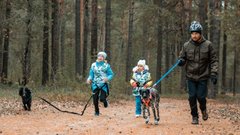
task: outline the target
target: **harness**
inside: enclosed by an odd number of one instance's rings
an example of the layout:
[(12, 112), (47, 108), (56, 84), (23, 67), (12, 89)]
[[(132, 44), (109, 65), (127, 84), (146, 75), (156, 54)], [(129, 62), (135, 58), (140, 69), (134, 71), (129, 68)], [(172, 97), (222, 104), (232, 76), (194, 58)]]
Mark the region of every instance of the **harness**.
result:
[(152, 98), (150, 93), (150, 97), (146, 99), (142, 99), (142, 103), (143, 103), (148, 107), (152, 106), (151, 105), (150, 103)]
[(148, 98), (143, 98), (141, 99), (142, 103), (146, 105), (148, 107), (150, 107), (152, 105), (150, 104), (153, 97), (152, 98), (152, 93), (149, 89), (149, 94)]

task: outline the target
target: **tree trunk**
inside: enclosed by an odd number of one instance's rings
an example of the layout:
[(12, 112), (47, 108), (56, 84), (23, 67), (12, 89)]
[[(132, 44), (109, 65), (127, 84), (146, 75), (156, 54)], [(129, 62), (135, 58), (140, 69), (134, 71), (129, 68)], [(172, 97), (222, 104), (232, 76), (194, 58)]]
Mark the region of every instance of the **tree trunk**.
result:
[[(165, 41), (165, 46), (164, 44), (165, 48), (165, 71), (166, 73), (169, 69), (170, 65), (170, 50), (169, 41), (170, 43), (169, 38), (169, 33), (170, 32), (165, 32), (166, 35), (164, 36), (166, 36)], [(166, 21), (166, 26), (165, 24), (167, 31), (168, 31), (168, 26)]]
[(6, 0), (6, 20), (7, 22), (4, 33), (4, 41), (3, 56), (3, 65), (1, 77), (2, 77), (1, 80), (4, 83), (6, 83), (8, 75), (8, 66), (9, 50), (9, 44), (10, 30), (10, 26), (9, 22), (11, 10), (11, 4), (10, 0)]
[(146, 20), (143, 20), (142, 25), (142, 33), (143, 31), (142, 35), (143, 33), (142, 38), (142, 57), (146, 59), (147, 59), (146, 55), (147, 57), (146, 52), (148, 52), (148, 48), (150, 48), (146, 46), (148, 46), (147, 42), (148, 38), (148, 33)]
[(200, 2), (199, 7), (199, 14), (200, 22), (203, 27), (204, 31), (203, 29), (203, 35), (207, 40), (208, 38), (208, 26), (207, 19), (208, 19), (207, 15), (208, 11), (207, 12), (208, 6), (208, 0), (204, 0)]
[[(156, 81), (162, 76), (161, 72), (162, 68), (161, 69), (162, 65), (162, 50), (163, 32), (162, 25), (163, 23), (161, 19), (162, 19), (161, 16), (161, 7), (163, 6), (162, 3), (164, 1), (160, 0), (154, 0), (154, 4), (158, 4), (157, 5), (159, 9), (158, 10), (158, 16), (157, 20), (158, 18), (157, 29), (157, 61), (156, 76)], [(160, 82), (157, 86), (157, 88), (160, 93), (162, 92), (161, 88), (161, 84)]]
[(237, 46), (236, 48), (237, 44), (235, 44), (234, 51), (234, 62), (233, 67), (234, 65), (233, 70), (233, 96), (237, 95), (236, 94), (236, 86), (237, 82), (236, 77), (237, 79), (236, 75), (237, 77), (237, 58), (238, 60), (237, 55)]
[(91, 35), (91, 57), (92, 63), (95, 59), (95, 57), (97, 53), (98, 37), (98, 0), (92, 0), (92, 20)]
[(83, 17), (84, 25), (84, 30), (83, 35), (84, 39), (83, 44), (83, 75), (85, 78), (86, 74), (88, 65), (87, 56), (88, 52), (87, 54), (88, 50), (88, 45), (89, 29), (89, 13), (88, 4), (88, 0), (84, 0), (84, 19)]
[(59, 1), (57, 0), (52, 0), (52, 45), (51, 52), (52, 50), (51, 56), (52, 54), (52, 61), (51, 65), (52, 65), (51, 79), (54, 83), (56, 80), (56, 75), (58, 70), (59, 62), (59, 42), (60, 44), (59, 39), (59, 18), (58, 20), (59, 16)]
[(222, 84), (221, 82), (222, 86), (221, 86), (223, 90), (222, 93), (223, 94), (227, 93), (226, 92), (226, 76), (227, 62), (227, 36), (225, 31), (224, 30), (223, 39), (223, 48), (222, 52), (223, 50), (222, 55)]
[[(188, 2), (186, 4), (186, 10), (189, 12), (185, 12), (187, 13), (187, 17), (185, 17), (185, 13), (184, 9), (182, 12), (183, 16), (182, 14), (182, 19), (183, 21), (181, 22), (185, 22), (182, 24), (181, 31), (181, 36), (183, 37), (180, 41), (181, 47), (180, 45), (179, 49), (182, 48), (182, 47), (185, 41), (186, 42), (189, 38), (188, 34), (189, 32), (185, 29), (188, 28), (190, 26), (192, 19), (192, 0), (188, 0)], [(181, 80), (180, 87), (181, 89), (186, 91), (187, 90), (186, 79), (186, 74), (185, 67), (182, 67), (181, 74)]]
[(125, 78), (126, 76), (125, 80), (127, 83), (130, 79), (130, 77), (132, 73), (132, 63), (131, 65), (132, 61), (132, 45), (133, 29), (133, 23), (134, 7), (134, 0), (131, 0), (129, 8), (129, 21), (128, 36), (128, 41), (127, 52), (126, 67), (126, 74)]
[(65, 42), (65, 28), (66, 24), (65, 13), (65, 5), (64, 0), (60, 0), (60, 23), (59, 21), (60, 25), (60, 47), (61, 47), (60, 51), (61, 49), (60, 58), (61, 67), (63, 68), (65, 65), (65, 46), (64, 48)]
[[(234, 22), (235, 28), (238, 28), (237, 32), (238, 32), (235, 36), (234, 34), (234, 42), (235, 40), (234, 47), (234, 63), (233, 78), (233, 96), (236, 96), (236, 92), (238, 81), (239, 74), (238, 74), (239, 72), (238, 71), (239, 67), (238, 69), (239, 61), (239, 49), (240, 49), (239, 45), (240, 41), (238, 40), (240, 40), (239, 33), (239, 27), (240, 23), (239, 18), (237, 22), (236, 20), (235, 24)], [(240, 3), (237, 3), (236, 8), (236, 18), (238, 18), (240, 17)]]
[[(212, 42), (216, 51), (218, 59), (219, 57), (220, 41), (220, 21), (221, 20), (217, 19), (217, 17), (220, 13), (220, 1), (218, 0), (210, 0), (209, 3), (209, 8), (211, 9), (210, 14), (211, 15), (210, 22), (210, 39)], [(215, 98), (217, 93), (218, 93), (218, 89), (217, 87), (213, 87), (213, 89), (210, 89), (209, 93), (209, 97), (211, 98)]]
[(75, 27), (75, 40), (76, 38), (75, 45), (75, 67), (76, 77), (79, 78), (80, 78), (81, 74), (81, 19), (80, 21), (81, 17), (80, 8), (81, 0), (76, 0), (75, 11), (76, 12), (75, 25), (76, 29)]
[(43, 36), (43, 49), (42, 66), (42, 85), (44, 86), (48, 83), (49, 79), (49, 0), (44, 0), (44, 19)]
[[(222, 83), (220, 84), (222, 84), (221, 88), (222, 86), (222, 94), (225, 94), (227, 90), (226, 89), (226, 77), (227, 61), (227, 36), (225, 28), (224, 27), (223, 34), (223, 42), (222, 57)], [(226, 0), (224, 2), (224, 13), (227, 12), (227, 5), (228, 5)]]
[(106, 0), (106, 13), (105, 28), (105, 50), (108, 56), (108, 60), (110, 63), (111, 59), (111, 50), (110, 52), (111, 48), (111, 22), (110, 24), (111, 20), (111, 0)]
[[(4, 37), (3, 28), (4, 28), (3, 25), (5, 17), (4, 18), (5, 12), (6, 9), (4, 8), (5, 6), (4, 7), (5, 2), (4, 4), (5, 1), (2, 0), (0, 3), (0, 19), (1, 17), (0, 22), (0, 76), (2, 72), (3, 62), (3, 35)], [(1, 75), (0, 77), (1, 79)]]
[(216, 50), (217, 55), (219, 59), (220, 42), (220, 19), (219, 21), (218, 17), (220, 14), (221, 3), (220, 0), (210, 0), (209, 4), (209, 8), (211, 9), (210, 13), (211, 17), (210, 24), (210, 39), (212, 42)]
[(29, 81), (29, 80), (31, 73), (31, 44), (32, 44), (31, 42), (32, 34), (31, 21), (33, 16), (32, 13), (32, 0), (27, 0), (27, 5), (28, 3), (27, 10), (27, 20), (26, 22), (27, 28), (26, 32), (27, 36), (27, 40), (26, 45), (24, 50), (23, 61), (23, 83), (24, 81), (23, 85), (26, 85)]

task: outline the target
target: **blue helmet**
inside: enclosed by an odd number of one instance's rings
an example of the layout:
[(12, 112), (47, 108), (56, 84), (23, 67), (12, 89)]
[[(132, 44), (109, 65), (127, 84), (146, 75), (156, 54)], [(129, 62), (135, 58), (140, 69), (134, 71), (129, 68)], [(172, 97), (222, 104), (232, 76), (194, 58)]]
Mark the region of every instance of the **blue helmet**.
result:
[(203, 29), (201, 25), (198, 21), (193, 21), (190, 26), (190, 32), (197, 32), (201, 34), (201, 33)]

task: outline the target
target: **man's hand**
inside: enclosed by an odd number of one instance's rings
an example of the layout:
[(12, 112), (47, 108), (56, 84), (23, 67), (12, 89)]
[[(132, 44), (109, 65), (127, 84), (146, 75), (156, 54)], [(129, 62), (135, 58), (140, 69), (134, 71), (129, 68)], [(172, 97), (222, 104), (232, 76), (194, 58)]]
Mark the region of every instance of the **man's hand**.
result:
[(178, 66), (183, 66), (184, 64), (184, 60), (180, 58), (179, 60), (178, 58), (179, 64), (178, 62)]
[(215, 75), (211, 75), (210, 78), (212, 83), (215, 85), (217, 84), (217, 76)]

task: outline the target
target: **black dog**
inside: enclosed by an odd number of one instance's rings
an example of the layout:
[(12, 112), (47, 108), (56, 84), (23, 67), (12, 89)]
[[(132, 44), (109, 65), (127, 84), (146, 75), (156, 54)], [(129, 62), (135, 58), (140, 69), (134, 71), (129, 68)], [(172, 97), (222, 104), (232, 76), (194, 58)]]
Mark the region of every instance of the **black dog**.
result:
[(21, 96), (24, 110), (32, 111), (31, 110), (31, 105), (32, 101), (31, 90), (26, 87), (21, 87), (19, 90), (19, 95)]

